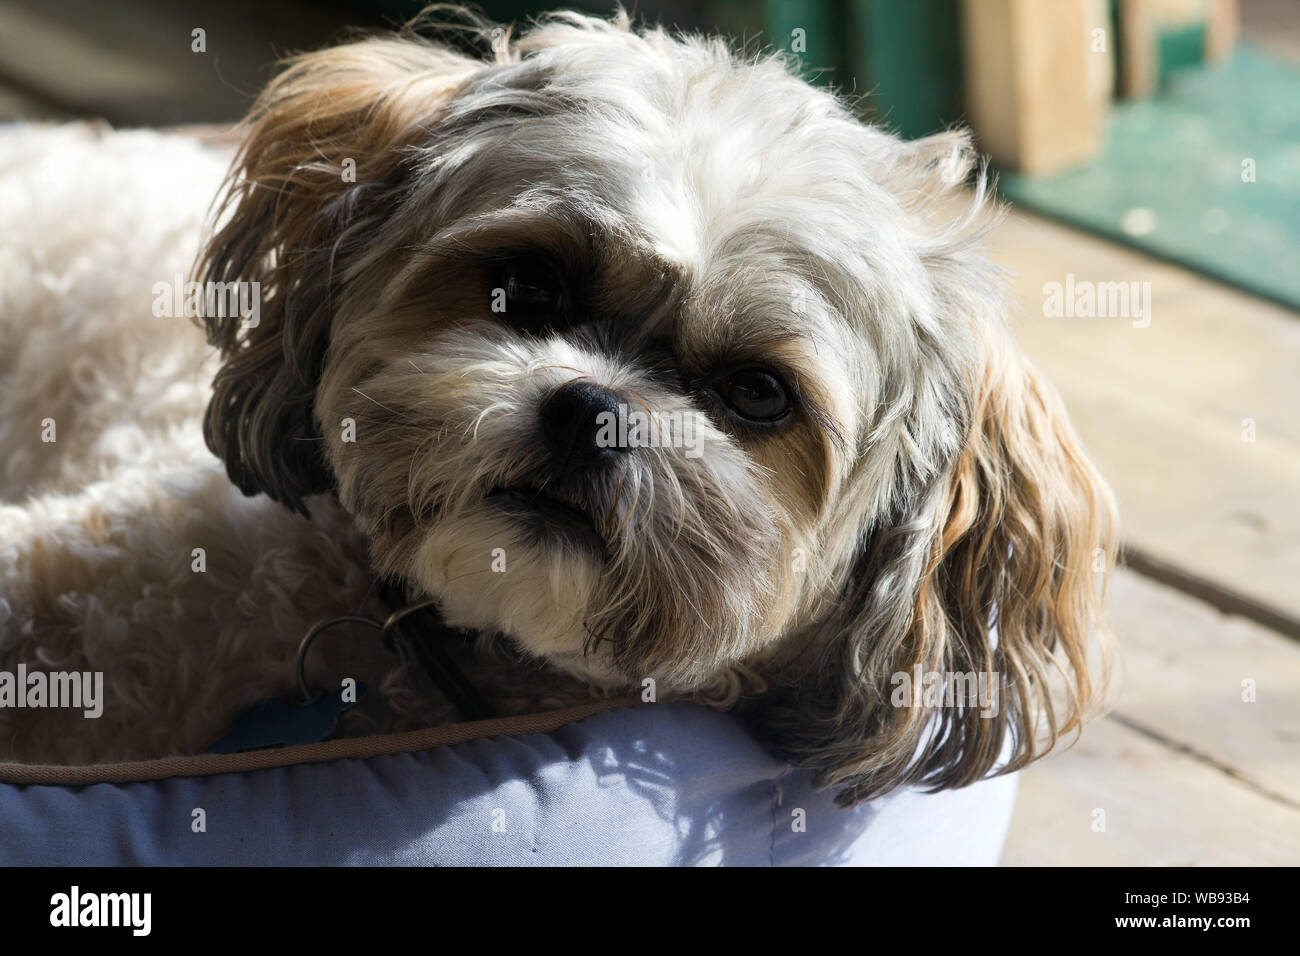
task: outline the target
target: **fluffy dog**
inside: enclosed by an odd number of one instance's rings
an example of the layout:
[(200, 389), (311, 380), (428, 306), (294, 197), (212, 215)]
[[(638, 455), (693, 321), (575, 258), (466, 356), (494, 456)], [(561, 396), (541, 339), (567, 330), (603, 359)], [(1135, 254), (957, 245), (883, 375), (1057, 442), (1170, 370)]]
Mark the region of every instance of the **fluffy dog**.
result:
[[(253, 289), (252, 308), (202, 310), (206, 335), (156, 303), (200, 248), (199, 223), (218, 186), (220, 157), (182, 138), (68, 129), (5, 132), (0, 444), (6, 449), (0, 529), (2, 665), (105, 672), (104, 715), (0, 709), (0, 751), (29, 760), (106, 760), (202, 749), (243, 706), (291, 690), (295, 647), (310, 623), (336, 614), (380, 614), (373, 583), (388, 576), (437, 601), (448, 623), (481, 635), (465, 665), (504, 710), (641, 687), (739, 710), (769, 745), (853, 803), (903, 785), (956, 786), (1023, 765), (1081, 722), (1097, 695), (1086, 649), (1107, 644), (1098, 613), (1101, 579), (1113, 552), (1112, 504), (1054, 394), (1010, 339), (998, 274), (976, 249), (989, 222), (983, 173), (960, 132), (909, 142), (858, 121), (837, 97), (804, 83), (777, 57), (738, 57), (721, 42), (560, 13), (516, 37), (485, 25), (464, 27), (486, 47), (477, 57), (424, 38), (422, 26), (297, 57), (256, 103), (193, 276), (203, 287)], [(445, 705), (413, 696), (370, 636), (315, 664), (325, 674), (378, 672), (385, 728), (450, 718)], [(898, 691), (901, 675), (984, 675), (998, 698), (994, 708)]]

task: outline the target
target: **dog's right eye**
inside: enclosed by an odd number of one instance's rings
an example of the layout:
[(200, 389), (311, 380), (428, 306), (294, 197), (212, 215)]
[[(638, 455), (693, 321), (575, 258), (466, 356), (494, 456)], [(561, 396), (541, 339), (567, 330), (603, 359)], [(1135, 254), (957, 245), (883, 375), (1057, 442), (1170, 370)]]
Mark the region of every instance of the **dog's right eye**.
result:
[(776, 374), (764, 368), (744, 368), (731, 374), (715, 386), (715, 391), (735, 414), (750, 422), (761, 424), (773, 424), (783, 419), (790, 413), (792, 406), (789, 389)]
[(563, 284), (554, 270), (545, 262), (535, 259), (518, 259), (503, 263), (499, 273), (494, 296), (504, 294), (504, 311), (507, 318), (525, 330), (538, 331), (550, 324), (550, 320), (561, 314), (565, 306)]

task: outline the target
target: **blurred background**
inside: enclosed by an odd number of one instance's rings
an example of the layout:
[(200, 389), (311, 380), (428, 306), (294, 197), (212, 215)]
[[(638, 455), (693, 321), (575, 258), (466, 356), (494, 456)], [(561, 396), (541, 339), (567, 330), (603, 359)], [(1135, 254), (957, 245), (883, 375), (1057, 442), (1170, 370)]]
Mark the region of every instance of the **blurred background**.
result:
[[(727, 34), (751, 49), (782, 49), (809, 80), (859, 97), (863, 116), (911, 138), (965, 123), (991, 158), (1011, 214), (992, 236), (991, 255), (1007, 267), (1017, 306), (1013, 320), (1024, 347), (1060, 388), (1088, 447), (1115, 488), (1123, 518), (1124, 566), (1113, 576), (1108, 608), (1123, 656), (1108, 715), (1072, 749), (1025, 771), (1004, 864), (1300, 864), (1300, 222), (1300, 0), (648, 0), (627, 6), (644, 21)], [(117, 126), (207, 126), (220, 132), (238, 119), (285, 53), (323, 46), (346, 28), (397, 25), (423, 5), (401, 0), (0, 0), (0, 121), (100, 119)], [(499, 21), (521, 20), (550, 5), (489, 1), (478, 6)], [(564, 5), (607, 15), (612, 2)]]

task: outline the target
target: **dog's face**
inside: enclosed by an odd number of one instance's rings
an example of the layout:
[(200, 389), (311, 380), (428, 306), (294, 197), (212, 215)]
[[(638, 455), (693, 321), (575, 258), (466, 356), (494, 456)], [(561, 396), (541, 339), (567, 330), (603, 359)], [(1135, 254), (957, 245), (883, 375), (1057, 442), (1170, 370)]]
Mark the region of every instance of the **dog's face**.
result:
[[(953, 134), (910, 145), (858, 122), (828, 94), (809, 87), (776, 61), (739, 61), (723, 47), (576, 17), (551, 21), (482, 63), (408, 37), (364, 41), (299, 59), (262, 97), (228, 197), (228, 217), (205, 254), (203, 279), (262, 283), (261, 323), (209, 319), (210, 334), (227, 354), (209, 414), (208, 439), (240, 486), (302, 508), (307, 495), (334, 491), (370, 537), (377, 570), (421, 584), (455, 625), (506, 634), (525, 650), (585, 680), (734, 699), (743, 691), (767, 691), (765, 721), (785, 750), (857, 799), (909, 778), (957, 782), (996, 757), (1007, 724), (1026, 729), (1043, 702), (1055, 642), (1076, 666), (1092, 610), (1094, 549), (1108, 550), (1105, 495), (1045, 392), (1008, 342), (990, 269), (970, 248), (969, 230), (934, 217), (971, 168), (965, 140)], [(928, 668), (1001, 673), (1013, 710), (985, 729), (976, 753), (943, 733), (917, 763), (918, 740), (934, 726), (923, 709), (888, 707), (889, 676), (923, 662)], [(965, 711), (938, 717), (945, 727), (969, 722)], [(1086, 670), (1072, 688), (1087, 697)]]

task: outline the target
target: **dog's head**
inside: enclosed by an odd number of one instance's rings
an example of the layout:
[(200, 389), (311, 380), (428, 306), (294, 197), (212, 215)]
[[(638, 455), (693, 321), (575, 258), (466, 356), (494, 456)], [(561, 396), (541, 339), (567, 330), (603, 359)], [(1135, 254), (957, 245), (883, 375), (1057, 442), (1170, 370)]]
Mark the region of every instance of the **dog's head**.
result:
[[(225, 355), (207, 418), (207, 439), (239, 487), (305, 511), (308, 496), (333, 491), (371, 539), (377, 570), (421, 584), (456, 626), (505, 633), (524, 650), (588, 681), (693, 693), (723, 703), (758, 700), (755, 718), (783, 752), (853, 802), (906, 782), (958, 786), (989, 772), (1009, 738), (1014, 768), (1078, 720), (1092, 694), (1084, 655), (1111, 542), (1109, 497), (1073, 437), (1058, 400), (1010, 342), (995, 270), (973, 250), (985, 197), (966, 138), (954, 133), (910, 143), (859, 122), (834, 96), (806, 85), (778, 59), (739, 59), (720, 43), (559, 14), (517, 39), (484, 26), (485, 57), (464, 56), (412, 33), (367, 39), (297, 58), (258, 102), (199, 279), (260, 284), (260, 321), (208, 317), (209, 336)], [(985, 675), (996, 703), (898, 693), (902, 675)]]

